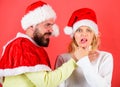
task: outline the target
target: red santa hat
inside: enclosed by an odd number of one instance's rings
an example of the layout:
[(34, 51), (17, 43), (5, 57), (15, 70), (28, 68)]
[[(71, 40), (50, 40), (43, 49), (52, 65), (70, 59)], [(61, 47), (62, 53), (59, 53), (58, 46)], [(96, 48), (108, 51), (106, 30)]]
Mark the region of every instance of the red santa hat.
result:
[(68, 23), (68, 24), (64, 29), (65, 34), (73, 36), (74, 32), (81, 26), (87, 26), (91, 28), (95, 33), (96, 34), (98, 34), (98, 28), (97, 23), (96, 16), (94, 11), (88, 8), (83, 8), (81, 9), (80, 9), (74, 12), (73, 13)]
[[(25, 30), (29, 27), (37, 24), (49, 19), (52, 18), (56, 19), (56, 14), (54, 10), (53, 10), (51, 6), (46, 3), (41, 1), (38, 1), (28, 6), (26, 10), (25, 15), (23, 17), (21, 21), (22, 28)], [(55, 23), (53, 26), (53, 35), (55, 36), (59, 35), (59, 29), (57, 25)]]

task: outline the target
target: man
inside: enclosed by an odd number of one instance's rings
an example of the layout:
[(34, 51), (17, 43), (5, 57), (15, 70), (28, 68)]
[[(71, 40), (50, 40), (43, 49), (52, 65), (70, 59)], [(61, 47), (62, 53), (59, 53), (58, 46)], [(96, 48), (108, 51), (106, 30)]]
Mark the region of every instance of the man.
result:
[(56, 71), (51, 71), (50, 66), (50, 62), (47, 54), (43, 47), (47, 47), (49, 43), (49, 39), (51, 35), (56, 36), (60, 33), (59, 32), (58, 28), (55, 23), (56, 15), (54, 11), (47, 3), (40, 1), (39, 1), (32, 4), (26, 9), (26, 13), (22, 19), (21, 22), (22, 26), (25, 31), (25, 34), (21, 33), (18, 33), (16, 37), (17, 38), (15, 38), (7, 43), (7, 44), (4, 48), (1, 60), (0, 61), (0, 78), (3, 78), (4, 76), (3, 83), (3, 87), (55, 87), (59, 84), (64, 80), (68, 78), (72, 72), (76, 67), (76, 65), (75, 61), (71, 58), (72, 59), (61, 67), (55, 70)]

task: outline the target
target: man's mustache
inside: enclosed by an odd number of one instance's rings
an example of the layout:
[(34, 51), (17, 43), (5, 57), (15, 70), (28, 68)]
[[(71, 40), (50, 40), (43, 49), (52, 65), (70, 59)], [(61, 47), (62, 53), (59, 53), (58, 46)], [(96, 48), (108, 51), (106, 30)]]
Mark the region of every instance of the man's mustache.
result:
[(53, 33), (50, 32), (48, 32), (43, 35), (51, 35)]

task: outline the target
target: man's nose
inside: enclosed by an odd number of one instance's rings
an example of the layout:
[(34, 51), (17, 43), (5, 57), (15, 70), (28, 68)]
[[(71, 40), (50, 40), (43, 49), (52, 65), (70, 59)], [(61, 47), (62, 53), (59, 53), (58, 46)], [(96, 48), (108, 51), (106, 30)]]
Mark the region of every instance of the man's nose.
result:
[(47, 27), (47, 31), (49, 32), (53, 32), (53, 27), (51, 25), (48, 29)]

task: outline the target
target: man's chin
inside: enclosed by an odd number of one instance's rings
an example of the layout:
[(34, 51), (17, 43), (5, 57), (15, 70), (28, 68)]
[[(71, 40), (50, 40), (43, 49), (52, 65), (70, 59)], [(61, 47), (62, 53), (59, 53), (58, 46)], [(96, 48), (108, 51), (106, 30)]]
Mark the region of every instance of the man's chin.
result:
[(46, 46), (42, 46), (44, 47), (48, 47), (48, 45)]
[(48, 47), (49, 43), (42, 43), (37, 45), (44, 47)]

